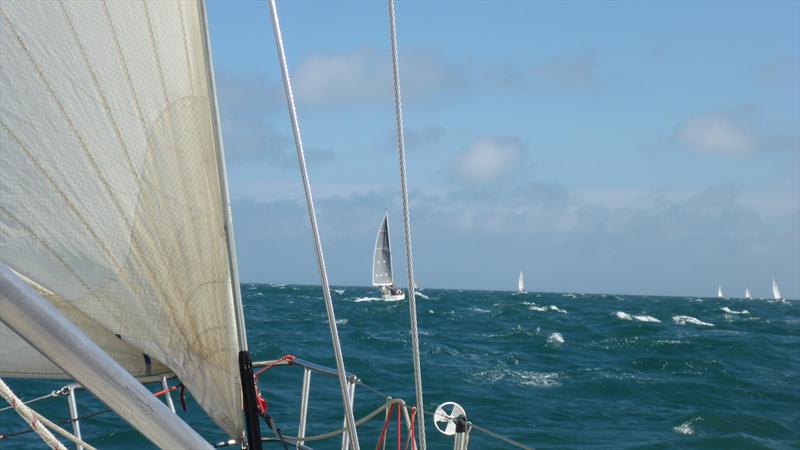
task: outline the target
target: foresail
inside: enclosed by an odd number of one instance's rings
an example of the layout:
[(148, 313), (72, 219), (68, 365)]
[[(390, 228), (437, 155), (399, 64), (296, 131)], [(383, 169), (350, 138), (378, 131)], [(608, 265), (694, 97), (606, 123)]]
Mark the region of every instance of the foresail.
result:
[(209, 90), (209, 78), (202, 5), (193, 1), (63, 2), (11, 0), (0, 3), (0, 193), (0, 259), (40, 286), (77, 313), (71, 318), (112, 355), (120, 339), (137, 358), (144, 354), (174, 370), (206, 412), (231, 436), (241, 437), (241, 393), (237, 362), (238, 349)]
[(388, 214), (383, 219), (376, 240), (373, 261), (373, 286), (387, 286), (393, 284), (392, 273), (390, 245), (388, 227)]

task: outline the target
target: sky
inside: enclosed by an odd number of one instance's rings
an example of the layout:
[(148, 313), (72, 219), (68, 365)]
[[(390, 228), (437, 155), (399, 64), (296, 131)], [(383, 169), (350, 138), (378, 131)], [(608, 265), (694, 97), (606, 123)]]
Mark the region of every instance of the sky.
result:
[[(800, 1), (667, 2), (397, 1), (396, 8), (415, 278), (422, 288), (515, 290), (518, 271), (523, 268), (530, 291), (712, 296), (720, 283), (729, 296), (741, 296), (747, 286), (759, 297), (768, 297), (773, 275), (787, 297), (800, 298)], [(406, 284), (387, 10), (385, 1), (283, 1), (278, 7), (329, 278), (334, 285), (370, 285), (373, 244), (384, 211), (389, 212), (396, 282)], [(311, 234), (266, 1), (207, 1), (208, 18), (231, 197), (240, 276), (246, 282), (319, 284)]]

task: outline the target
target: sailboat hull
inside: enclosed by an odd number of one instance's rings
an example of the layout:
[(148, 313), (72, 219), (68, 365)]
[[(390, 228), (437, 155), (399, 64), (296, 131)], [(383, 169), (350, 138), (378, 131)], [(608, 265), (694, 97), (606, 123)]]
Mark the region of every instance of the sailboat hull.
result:
[(392, 294), (384, 295), (383, 296), (383, 300), (386, 301), (400, 301), (405, 299), (405, 293), (400, 293), (402, 294), (390, 295)]

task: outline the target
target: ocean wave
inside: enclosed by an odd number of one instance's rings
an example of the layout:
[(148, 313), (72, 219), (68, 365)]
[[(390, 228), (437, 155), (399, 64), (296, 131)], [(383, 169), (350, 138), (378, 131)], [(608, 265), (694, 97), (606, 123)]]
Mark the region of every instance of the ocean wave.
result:
[(678, 325), (682, 325), (691, 324), (695, 325), (712, 327), (715, 326), (714, 324), (702, 321), (696, 318), (691, 316), (678, 315), (672, 317), (673, 322)]
[(510, 382), (515, 384), (540, 388), (551, 388), (561, 386), (560, 374), (556, 372), (539, 372), (520, 370), (513, 370), (505, 368), (492, 368), (494, 369), (485, 370), (474, 373), (469, 377), (475, 381), (482, 384), (488, 383)]
[(565, 341), (562, 335), (558, 332), (554, 332), (548, 337), (547, 342), (550, 345), (558, 346), (562, 345), (566, 342)]
[(544, 312), (549, 311), (560, 312), (558, 313), (568, 314), (568, 312), (567, 311), (560, 308), (555, 305), (543, 306), (539, 306), (535, 304), (529, 305), (529, 309), (533, 311)]
[(698, 421), (702, 421), (702, 417), (695, 417), (685, 422), (680, 425), (673, 427), (673, 431), (678, 434), (690, 436), (688, 435), (694, 435), (696, 432), (693, 425)]
[(337, 319), (336, 322), (337, 325), (346, 325), (348, 323), (348, 319)]
[(571, 293), (565, 293), (560, 295), (563, 297), (567, 297), (572, 298), (574, 299), (577, 298), (577, 294)]
[(622, 311), (618, 311), (612, 314), (621, 320), (625, 320), (629, 321), (634, 320), (641, 322), (660, 323), (662, 322), (653, 316), (645, 315), (633, 315), (626, 313)]
[(333, 289), (332, 291), (337, 294), (339, 295), (343, 295), (346, 290), (344, 289)]
[(469, 308), (470, 311), (481, 313), (488, 313), (491, 311), (484, 309), (480, 308), (475, 306)]
[(418, 297), (428, 300), (430, 299), (430, 297), (418, 291), (415, 291), (415, 296)]
[(728, 314), (741, 315), (745, 315), (750, 314), (749, 311), (745, 309), (741, 311), (731, 310), (730, 308), (726, 307), (722, 307), (721, 310), (722, 311)]
[(386, 301), (381, 297), (356, 297), (353, 302), (367, 302), (382, 301)]

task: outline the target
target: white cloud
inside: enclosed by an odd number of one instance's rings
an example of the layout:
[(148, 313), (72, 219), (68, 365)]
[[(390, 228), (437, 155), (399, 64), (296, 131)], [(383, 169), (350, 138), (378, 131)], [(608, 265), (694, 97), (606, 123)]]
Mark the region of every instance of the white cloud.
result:
[(756, 149), (756, 139), (751, 130), (744, 121), (730, 114), (716, 113), (693, 117), (681, 124), (676, 132), (677, 139), (682, 143), (696, 150), (706, 152), (713, 152), (731, 155), (749, 154)]
[[(360, 49), (349, 52), (313, 55), (301, 61), (292, 74), (295, 94), (299, 101), (315, 104), (352, 104), (382, 101), (389, 103), (393, 101), (392, 75), (389, 55), (368, 49)], [(458, 71), (450, 69), (442, 59), (435, 55), (417, 51), (410, 51), (406, 56), (401, 55), (401, 79), (404, 96), (421, 96), (433, 94), (451, 89), (457, 84)]]
[(456, 154), (452, 160), (453, 168), (459, 176), (472, 180), (485, 182), (494, 180), (510, 169), (512, 165), (520, 161), (523, 156), (523, 145), (519, 140), (512, 138), (482, 138), (475, 141), (464, 150)]

